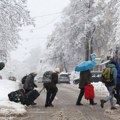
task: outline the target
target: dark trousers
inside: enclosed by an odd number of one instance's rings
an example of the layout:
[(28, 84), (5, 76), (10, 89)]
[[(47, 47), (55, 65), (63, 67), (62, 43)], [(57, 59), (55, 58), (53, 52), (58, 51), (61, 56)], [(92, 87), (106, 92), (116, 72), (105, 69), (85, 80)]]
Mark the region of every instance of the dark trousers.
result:
[[(80, 91), (80, 93), (77, 100), (76, 104), (80, 104), (83, 96), (84, 94), (84, 88), (81, 88)], [(90, 104), (94, 104), (94, 100), (93, 99), (89, 99), (90, 103)]]
[(47, 92), (46, 97), (46, 105), (52, 104), (53, 101), (58, 91), (58, 88), (56, 87), (52, 88), (46, 88)]
[(120, 84), (117, 84), (116, 87), (116, 92), (114, 94), (115, 99), (116, 97), (117, 103), (118, 104), (120, 104)]

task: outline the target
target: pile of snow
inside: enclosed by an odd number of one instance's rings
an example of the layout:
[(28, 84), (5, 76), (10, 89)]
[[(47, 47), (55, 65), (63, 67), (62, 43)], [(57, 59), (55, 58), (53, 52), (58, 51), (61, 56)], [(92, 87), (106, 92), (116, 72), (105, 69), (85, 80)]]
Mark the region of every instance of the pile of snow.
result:
[(4, 101), (0, 101), (0, 116), (15, 116), (24, 115), (26, 113), (25, 106), (22, 105), (18, 103), (8, 101), (8, 100)]
[(20, 83), (18, 82), (8, 80), (4, 79), (3, 79), (1, 80), (0, 81), (0, 116), (8, 116), (15, 115), (13, 116), (22, 115), (26, 113), (25, 105), (24, 107), (22, 104), (9, 101), (8, 94), (13, 91), (18, 90), (20, 86)]
[(104, 96), (109, 94), (107, 89), (105, 85), (101, 82), (93, 82), (92, 85), (94, 86), (95, 94), (95, 95), (100, 96)]
[[(95, 95), (98, 96), (108, 96), (109, 94), (107, 89), (105, 85), (101, 82), (93, 82), (91, 83), (94, 87)], [(71, 86), (78, 88), (79, 88), (79, 84), (75, 85), (75, 84), (71, 82)]]

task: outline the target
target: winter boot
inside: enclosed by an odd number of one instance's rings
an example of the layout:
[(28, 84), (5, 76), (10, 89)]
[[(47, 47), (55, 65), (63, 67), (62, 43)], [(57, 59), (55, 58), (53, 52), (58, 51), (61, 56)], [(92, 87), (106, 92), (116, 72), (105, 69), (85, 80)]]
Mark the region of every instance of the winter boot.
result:
[(112, 108), (111, 106), (111, 110), (116, 110), (117, 108), (113, 106)]
[(76, 103), (77, 106), (82, 106), (84, 104), (80, 103)]
[(90, 105), (96, 105), (98, 103), (95, 103), (93, 99), (89, 99), (90, 103)]
[(101, 105), (100, 103), (101, 108), (104, 108), (104, 104), (106, 101), (102, 99), (100, 101)]

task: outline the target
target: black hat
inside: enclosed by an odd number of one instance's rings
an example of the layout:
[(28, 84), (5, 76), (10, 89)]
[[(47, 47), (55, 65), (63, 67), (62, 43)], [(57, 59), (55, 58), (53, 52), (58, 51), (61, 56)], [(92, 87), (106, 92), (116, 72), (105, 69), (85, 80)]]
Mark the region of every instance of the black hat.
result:
[(4, 62), (0, 62), (0, 70), (1, 70), (5, 67), (5, 63)]

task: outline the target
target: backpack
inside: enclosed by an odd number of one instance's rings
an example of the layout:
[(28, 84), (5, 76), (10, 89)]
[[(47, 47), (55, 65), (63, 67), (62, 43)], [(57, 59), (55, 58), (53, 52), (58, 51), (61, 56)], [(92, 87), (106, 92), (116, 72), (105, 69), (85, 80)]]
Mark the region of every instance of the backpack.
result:
[(24, 84), (27, 77), (27, 75), (25, 76), (21, 79), (22, 84)]
[(103, 69), (102, 72), (102, 82), (104, 83), (108, 83), (108, 84), (113, 82), (113, 75), (111, 74), (111, 70), (112, 68), (107, 67)]
[(50, 71), (46, 71), (43, 75), (43, 79), (42, 82), (45, 83), (51, 83), (52, 81), (52, 73), (54, 72)]

